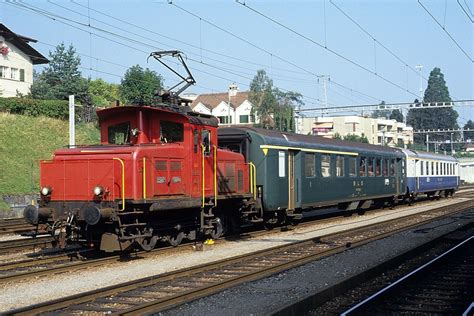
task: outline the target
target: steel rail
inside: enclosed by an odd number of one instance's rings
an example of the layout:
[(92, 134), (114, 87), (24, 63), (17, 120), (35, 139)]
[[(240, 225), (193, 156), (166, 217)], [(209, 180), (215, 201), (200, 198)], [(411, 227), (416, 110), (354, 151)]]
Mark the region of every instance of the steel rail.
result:
[(0, 253), (9, 252), (9, 251), (25, 249), (25, 248), (41, 246), (42, 245), (46, 247), (46, 246), (50, 245), (53, 240), (53, 238), (48, 236), (46, 237), (40, 237), (32, 239), (18, 239), (12, 240), (0, 241)]
[[(235, 285), (258, 279), (343, 251), (349, 247), (356, 247), (430, 222), (458, 214), (474, 207), (474, 201), (469, 200), (460, 203), (429, 210), (401, 218), (394, 219), (380, 223), (371, 224), (348, 231), (334, 233), (323, 236), (259, 251), (252, 253), (163, 274), (149, 277), (103, 288), (10, 311), (13, 314), (27, 314), (54, 311), (67, 308), (66, 312), (76, 309), (89, 311), (95, 309), (83, 305), (88, 302), (92, 302), (98, 298), (104, 298), (109, 303), (114, 303), (111, 299), (126, 296), (126, 292), (137, 290), (143, 290), (147, 287), (153, 286), (152, 292), (164, 293), (165, 297), (142, 304), (119, 302), (116, 306), (121, 305), (125, 308), (110, 311), (122, 314), (140, 314), (162, 310), (215, 293)], [(171, 282), (167, 287), (174, 285), (174, 290), (181, 288), (176, 294), (171, 290), (166, 290), (166, 282)], [(132, 293), (132, 297), (139, 298), (144, 295)], [(162, 291), (159, 290), (159, 283), (164, 286)]]

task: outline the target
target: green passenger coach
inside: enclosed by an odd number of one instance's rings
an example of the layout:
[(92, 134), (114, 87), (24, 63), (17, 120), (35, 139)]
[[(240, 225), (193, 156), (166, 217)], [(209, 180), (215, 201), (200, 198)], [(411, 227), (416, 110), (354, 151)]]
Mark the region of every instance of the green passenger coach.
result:
[(257, 194), (262, 203), (265, 222), (277, 224), (292, 218), (299, 219), (304, 210), (336, 205), (341, 209), (348, 210), (366, 209), (375, 203), (380, 204), (391, 203), (405, 193), (406, 179), (403, 153), (399, 149), (324, 138), (263, 129), (243, 127), (230, 127), (218, 129), (218, 139), (219, 147), (243, 154), (247, 163), (255, 164)]

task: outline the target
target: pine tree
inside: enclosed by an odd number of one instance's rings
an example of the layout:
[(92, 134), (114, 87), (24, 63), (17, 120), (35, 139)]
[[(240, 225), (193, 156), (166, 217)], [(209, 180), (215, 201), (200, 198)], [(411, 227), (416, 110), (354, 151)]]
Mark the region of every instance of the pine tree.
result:
[(85, 103), (89, 103), (88, 88), (88, 84), (86, 79), (82, 78), (79, 68), (81, 61), (72, 44), (66, 49), (63, 42), (56, 47), (55, 51), (49, 53), (50, 62), (41, 74), (35, 74), (35, 79), (31, 87), (31, 97), (39, 99), (56, 99), (67, 100), (69, 95), (74, 95), (79, 102)]
[[(425, 109), (410, 109), (407, 116), (407, 123), (412, 126), (415, 130), (422, 129), (453, 129), (458, 128), (457, 122), (458, 114), (453, 108), (445, 108)], [(449, 91), (440, 68), (435, 67), (431, 72), (428, 81), (428, 85), (425, 91), (423, 102), (451, 102)], [(430, 134), (430, 139), (435, 140), (445, 140), (447, 135), (440, 134)], [(414, 139), (416, 143), (423, 143), (424, 135), (415, 134)]]

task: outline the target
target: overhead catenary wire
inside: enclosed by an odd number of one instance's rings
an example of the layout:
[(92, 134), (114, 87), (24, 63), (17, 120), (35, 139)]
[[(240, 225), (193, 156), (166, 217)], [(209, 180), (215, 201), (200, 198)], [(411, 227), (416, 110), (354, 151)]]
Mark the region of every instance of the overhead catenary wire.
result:
[[(358, 22), (339, 6), (332, 0), (329, 0), (330, 3), (347, 18), (354, 24), (364, 33), (369, 37), (376, 43), (396, 59), (405, 66), (412, 70), (418, 77), (419, 73), (419, 72), (407, 62), (397, 55), (393, 50), (389, 49), (386, 45), (382, 43), (374, 36), (369, 32)], [(426, 77), (422, 76), (422, 77), (425, 81), (429, 80)]]
[(371, 70), (365, 66), (343, 55), (328, 47), (326, 47), (322, 44), (295, 30), (259, 11), (252, 7), (248, 6), (245, 2), (241, 2), (240, 0), (235, 0), (235, 2), (239, 4), (260, 16), (264, 18), (298, 36), (323, 49), (329, 52), (343, 60), (369, 73), (370, 73), (384, 81), (397, 88), (414, 96), (418, 96), (419, 95), (405, 88), (391, 80), (383, 76), (378, 73)]
[[(69, 21), (80, 25), (87, 28), (87, 24), (82, 23), (69, 18), (67, 18), (40, 8), (30, 5), (15, 3), (7, 2), (15, 6), (15, 5), (27, 10), (41, 15), (53, 20), (64, 24), (87, 33), (91, 32), (81, 28), (60, 20), (58, 19)], [(94, 35), (99, 37), (138, 51), (148, 54), (148, 52), (118, 41), (100, 35), (96, 33), (92, 32)], [(128, 40), (129, 38), (116, 33), (110, 31), (104, 30), (107, 35), (113, 35), (114, 37), (123, 38)], [(234, 80), (206, 72), (200, 69), (195, 69), (201, 72), (205, 73), (218, 78), (230, 81), (236, 81)], [(152, 45), (136, 40), (134, 40), (134, 43), (144, 45), (148, 47), (157, 48)], [(207, 63), (202, 65), (222, 70), (218, 67)], [(306, 99), (312, 99), (321, 102), (319, 99), (313, 98), (305, 95), (301, 95)], [(102, 29), (94, 25), (94, 30), (101, 31)], [(286, 92), (290, 91), (290, 90), (279, 87), (280, 90)], [(249, 85), (242, 83), (238, 83), (243, 86), (247, 86)], [(306, 101), (304, 103), (310, 103), (314, 104), (314, 102)], [(245, 78), (250, 80), (252, 78)]]
[[(272, 58), (276, 58), (281, 61), (286, 63), (296, 68), (312, 75), (317, 78), (318, 74), (315, 73), (302, 66), (298, 65), (293, 62), (274, 53), (254, 43), (249, 41), (242, 37), (232, 32), (225, 29), (225, 28), (221, 27), (213, 22), (206, 19), (178, 5), (171, 1), (169, 1), (170, 4), (182, 11), (202, 21), (231, 36), (265, 53), (269, 54)], [(373, 99), (379, 100), (379, 98), (375, 98)]]
[(418, 0), (418, 2), (420, 5), (436, 23), (448, 36), (453, 42), (462, 52), (468, 59), (472, 64), (474, 61), (472, 58), (462, 47), (456, 40), (446, 29), (433, 15), (420, 0)]

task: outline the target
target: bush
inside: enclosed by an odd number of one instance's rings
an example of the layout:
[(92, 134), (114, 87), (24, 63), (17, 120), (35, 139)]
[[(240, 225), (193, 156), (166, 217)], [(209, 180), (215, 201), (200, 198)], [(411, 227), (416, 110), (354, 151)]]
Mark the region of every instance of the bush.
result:
[[(13, 114), (25, 115), (30, 116), (44, 116), (53, 118), (67, 120), (69, 115), (68, 108), (68, 101), (62, 100), (45, 100), (26, 98), (18, 98), (12, 97), (10, 98), (0, 98), (0, 112), (5, 112)], [(79, 112), (76, 108), (76, 118), (81, 116)]]

